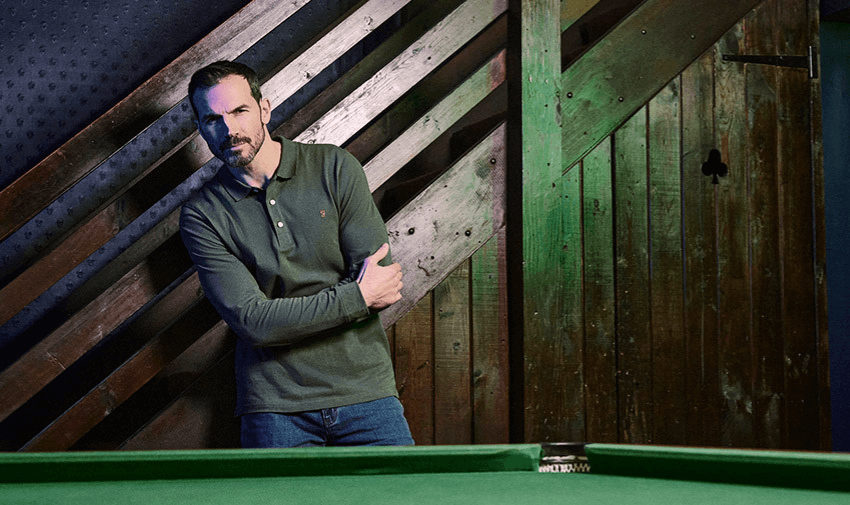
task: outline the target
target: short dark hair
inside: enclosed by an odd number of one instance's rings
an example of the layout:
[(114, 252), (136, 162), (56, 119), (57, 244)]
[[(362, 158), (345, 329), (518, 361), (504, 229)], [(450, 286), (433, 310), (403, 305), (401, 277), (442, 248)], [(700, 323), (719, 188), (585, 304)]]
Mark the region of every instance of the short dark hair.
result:
[(193, 101), (194, 93), (201, 88), (209, 88), (214, 86), (227, 76), (234, 75), (238, 75), (243, 77), (248, 81), (252, 95), (258, 104), (262, 98), (259, 79), (256, 72), (251, 68), (241, 63), (223, 60), (208, 65), (196, 71), (191, 77), (188, 88), (188, 94), (191, 105), (196, 116), (197, 116), (197, 110)]

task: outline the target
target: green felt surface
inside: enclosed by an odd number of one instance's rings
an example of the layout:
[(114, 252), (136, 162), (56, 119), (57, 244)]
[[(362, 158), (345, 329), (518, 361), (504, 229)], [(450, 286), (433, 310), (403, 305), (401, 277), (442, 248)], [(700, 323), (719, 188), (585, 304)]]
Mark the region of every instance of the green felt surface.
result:
[(431, 504), (619, 504), (746, 504), (750, 505), (819, 504), (847, 504), (850, 496), (845, 493), (708, 483), (583, 474), (549, 474), (530, 472), (490, 472), (486, 473), (413, 474), (245, 479), (214, 479), (88, 482), (72, 483), (0, 484), (0, 500), (5, 505), (39, 504), (90, 505), (97, 503), (117, 503), (130, 505), (173, 504), (237, 505), (242, 504)]
[(756, 450), (645, 446), (605, 444), (590, 444), (585, 448), (593, 473), (639, 477), (645, 477), (772, 486), (805, 488), (827, 490), (850, 491), (850, 454)]
[(318, 448), (312, 449), (0, 454), (0, 505), (40, 504), (89, 505), (106, 503), (127, 504), (355, 504), (595, 504), (771, 504), (850, 504), (846, 475), (850, 468), (850, 455), (634, 446), (588, 445), (587, 454), (594, 474), (538, 473), (541, 446), (528, 444), (497, 446), (448, 446), (392, 448)]

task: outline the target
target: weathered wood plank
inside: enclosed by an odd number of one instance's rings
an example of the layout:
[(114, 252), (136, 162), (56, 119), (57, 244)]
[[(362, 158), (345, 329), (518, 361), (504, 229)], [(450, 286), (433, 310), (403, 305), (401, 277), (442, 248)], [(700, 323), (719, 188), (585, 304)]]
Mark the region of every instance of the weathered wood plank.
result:
[[(324, 90), (306, 105), (297, 111), (283, 124), (274, 133), (289, 138), (294, 138), (320, 118), (404, 50), (447, 14), (456, 8), (462, 0), (414, 0), (407, 6), (406, 15), (413, 17), (377, 48), (373, 50), (352, 68)], [(367, 157), (352, 151), (355, 156), (362, 160)]]
[(619, 441), (618, 416), (611, 413), (617, 413), (617, 353), (615, 311), (616, 306), (615, 293), (614, 220), (612, 140), (609, 136), (582, 160), (583, 225), (584, 261), (585, 351), (584, 355), (587, 422), (587, 441), (615, 443)]
[(118, 282), (85, 308), (48, 336), (0, 374), (0, 398), (4, 399), (0, 406), (0, 420), (4, 419), (68, 367), (97, 344), (115, 328), (158, 293), (159, 289), (147, 264), (142, 263), (129, 272)]
[(347, 13), (332, 27), (326, 30), (316, 42), (282, 66), (282, 70), (270, 77), (263, 85), (263, 95), (271, 101), (273, 106), (281, 103), (307, 84), (316, 76), (402, 8), (411, 0), (364, 0), (361, 4), (353, 8)]
[[(159, 373), (157, 378), (177, 377), (176, 383), (183, 388), (175, 396), (175, 400), (119, 447), (124, 450), (144, 450), (189, 448), (196, 449), (213, 447), (219, 441), (210, 439), (211, 433), (227, 432), (233, 435), (229, 443), (222, 446), (238, 447), (238, 422), (232, 418), (235, 405), (235, 389), (233, 376), (235, 336), (224, 322), (220, 321)], [(203, 388), (196, 384), (211, 380), (221, 388), (214, 394), (203, 394)], [(225, 407), (208, 406), (217, 401)], [(210, 429), (210, 425), (218, 425), (218, 430)], [(222, 421), (227, 423), (227, 427), (221, 428)]]
[[(747, 150), (750, 154), (748, 183), (749, 187), (749, 209), (752, 250), (752, 297), (753, 301), (752, 336), (754, 341), (753, 414), (754, 443), (755, 447), (780, 448), (782, 422), (785, 415), (783, 349), (775, 344), (783, 339), (782, 318), (776, 317), (782, 310), (781, 298), (780, 225), (778, 202), (778, 183), (777, 80), (778, 76), (776, 67), (761, 65), (748, 65), (746, 71), (746, 88), (749, 136)], [(778, 54), (775, 39), (776, 34), (783, 32), (776, 19), (777, 1), (771, 0), (760, 5), (746, 20), (745, 54)]]
[(724, 36), (718, 44), (715, 84), (716, 141), (723, 161), (727, 166), (729, 173), (718, 186), (718, 289), (720, 378), (722, 409), (721, 442), (723, 446), (748, 447), (753, 446), (753, 425), (752, 410), (753, 394), (751, 319), (752, 312), (750, 295), (751, 283), (749, 264), (749, 220), (747, 216), (747, 118), (743, 64), (722, 62), (721, 54), (738, 54), (744, 44), (742, 24), (738, 24)]
[(308, 2), (305, 0), (295, 0), (282, 4), (274, 0), (254, 0), (209, 35), (193, 46), (90, 125), (2, 191), (0, 198), (0, 240), (4, 239), (139, 133), (138, 117), (159, 117), (185, 97), (188, 81), (194, 69), (220, 59), (232, 59), (261, 38)]
[(472, 369), (473, 399), (473, 442), (477, 444), (501, 444), (509, 442), (508, 385), (509, 381), (506, 277), (505, 232), (503, 227), (471, 257), (471, 295)]
[(454, 269), (433, 291), (434, 324), (434, 440), (437, 445), (471, 444), (473, 440), (471, 360), (471, 349), (469, 293), (469, 260), (467, 259)]
[(482, 67), (407, 129), (379, 153), (368, 161), (363, 167), (369, 175), (369, 185), (372, 192), (442, 134), (446, 129), (457, 121), (504, 81), (505, 77), (505, 52), (501, 51), (488, 63)]
[(395, 368), (397, 387), (414, 440), (417, 445), (431, 445), (435, 443), (434, 420), (434, 344), (432, 298), (430, 291), (410, 309), (393, 327), (395, 331)]
[(616, 224), (615, 233), (617, 321), (617, 336), (619, 359), (619, 410), (621, 443), (650, 443), (653, 432), (652, 374), (651, 309), (649, 299), (649, 248), (647, 166), (647, 108), (642, 108), (624, 125), (614, 135), (615, 157), (615, 178)]
[(652, 423), (652, 439), (654, 443), (687, 445), (686, 421), (688, 401), (686, 395), (683, 325), (684, 295), (682, 236), (683, 230), (682, 219), (680, 101), (680, 81), (677, 77), (648, 103), (650, 222), (650, 278), (652, 337), (652, 419), (665, 421)]
[(381, 312), (384, 327), (394, 323), (420, 299), (456, 267), (458, 260), (468, 257), (504, 225), (505, 165), (505, 128), (503, 124), (450, 169), (388, 222), (389, 241), (394, 259), (401, 265), (405, 275), (402, 300)]
[[(508, 30), (508, 57), (509, 77), (508, 98), (511, 193), (509, 204), (512, 211), (508, 228), (508, 263), (513, 270), (509, 274), (510, 298), (513, 303), (511, 325), (512, 380), (511, 401), (516, 406), (511, 415), (512, 441), (541, 441), (553, 438), (562, 441), (571, 434), (560, 431), (567, 427), (568, 419), (547, 419), (546, 412), (553, 407), (552, 399), (558, 397), (557, 385), (562, 383), (552, 378), (552, 365), (562, 354), (551, 355), (549, 351), (562, 345), (572, 348), (571, 336), (564, 327), (564, 275), (576, 275), (561, 266), (564, 239), (562, 234), (564, 226), (560, 205), (565, 199), (561, 185), (560, 108), (560, 48), (559, 3), (555, 0), (513, 0)], [(567, 393), (558, 400), (571, 401)], [(558, 426), (547, 425), (554, 421)]]
[[(788, 225), (782, 227), (780, 237), (783, 253), (783, 270), (782, 313), (785, 330), (785, 392), (788, 410), (783, 443), (783, 448), (798, 449), (818, 447), (820, 434), (819, 407), (814, 400), (819, 397), (818, 368), (827, 364), (818, 362), (817, 315), (815, 285), (814, 244), (815, 238), (813, 189), (812, 154), (809, 135), (811, 131), (810, 86), (806, 72), (801, 69), (782, 69), (778, 92), (779, 110), (778, 124), (779, 148), (779, 180), (780, 219)], [(779, 2), (777, 17), (782, 28), (777, 47), (779, 54), (807, 54), (809, 28), (806, 19), (808, 9), (805, 0), (784, 0)]]
[(507, 9), (507, 0), (468, 0), (436, 25), (417, 41), (298, 136), (294, 140), (307, 143), (323, 143), (342, 144), (412, 87), (422, 78), (446, 60), (463, 45)]
[(685, 340), (689, 402), (688, 421), (688, 443), (699, 446), (720, 446), (720, 387), (718, 379), (718, 358), (717, 243), (716, 186), (711, 183), (712, 179), (702, 174), (701, 166), (708, 158), (708, 153), (715, 148), (714, 125), (714, 72), (715, 52), (711, 49), (682, 73), (682, 99), (683, 199), (685, 278), (684, 334)]
[(117, 233), (116, 210), (113, 206), (87, 222), (60, 247), (50, 252), (0, 290), (0, 325), (2, 325), (39, 296), (50, 286), (56, 283), (76, 265), (80, 263), (97, 250), (101, 242), (90, 238), (104, 236), (112, 237)]
[[(637, 10), (563, 73), (561, 86), (563, 98), (562, 114), (571, 120), (563, 130), (564, 168), (569, 168), (633, 114), (675, 76), (707, 49), (726, 31), (762, 0), (715, 0), (697, 3), (674, 0), (647, 0)], [(635, 55), (661, 55), (665, 57), (635, 57)]]
[[(104, 419), (159, 372), (166, 365), (192, 344), (194, 336), (187, 332), (173, 334), (169, 332), (160, 332), (140, 348), (134, 355), (20, 449), (24, 451), (60, 451), (67, 450), (87, 432)], [(188, 281), (182, 284), (162, 298), (156, 305), (172, 311), (190, 308), (202, 298), (201, 288), (197, 276), (192, 276)], [(169, 314), (159, 316), (165, 319), (174, 320)], [(148, 313), (157, 309), (151, 308)]]

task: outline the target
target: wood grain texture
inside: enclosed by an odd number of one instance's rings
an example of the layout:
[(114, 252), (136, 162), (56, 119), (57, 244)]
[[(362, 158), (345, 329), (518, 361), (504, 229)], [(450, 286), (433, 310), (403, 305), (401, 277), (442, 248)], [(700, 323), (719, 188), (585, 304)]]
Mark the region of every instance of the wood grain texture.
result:
[(512, 325), (512, 351), (515, 355), (513, 365), (517, 407), (512, 419), (513, 440), (520, 436), (526, 441), (562, 440), (569, 435), (563, 432), (569, 419), (547, 415), (554, 410), (562, 414), (562, 406), (573, 397), (566, 395), (556, 396), (557, 386), (564, 383), (559, 379), (570, 373), (553, 367), (564, 354), (550, 350), (572, 345), (571, 336), (564, 327), (564, 275), (568, 272), (561, 266), (565, 230), (560, 205), (564, 198), (561, 182), (560, 111), (560, 49), (559, 2), (544, 0), (517, 0), (511, 4), (512, 16), (508, 34), (509, 66), (513, 63), (512, 84), (508, 89), (509, 121), (512, 126), (510, 140), (512, 175), (517, 196), (511, 202), (514, 215), (508, 228), (508, 241), (517, 245), (508, 250), (508, 263), (515, 268), (509, 281), (515, 290), (510, 299), (517, 302), (512, 311), (521, 311)]
[(394, 259), (401, 265), (405, 275), (405, 286), (402, 300), (383, 311), (381, 317), (385, 327), (394, 323), (426, 293), (432, 289), (456, 267), (459, 259), (468, 258), (504, 225), (505, 166), (504, 143), (504, 124), (473, 149), (387, 223), (390, 244)]
[(417, 445), (435, 445), (435, 435), (434, 428), (435, 422), (434, 333), (432, 292), (428, 292), (393, 326), (395, 337), (395, 357), (394, 364), (399, 398), (405, 409), (405, 416), (411, 429), (411, 433)]
[(35, 346), (0, 374), (0, 395), (3, 399), (0, 409), (0, 420), (4, 419), (84, 354), (91, 349), (120, 324), (159, 292), (147, 264), (142, 263), (129, 272), (117, 283)]
[(719, 341), (720, 379), (722, 406), (721, 445), (745, 448), (753, 444), (753, 428), (752, 407), (753, 397), (751, 305), (751, 295), (749, 223), (747, 216), (748, 182), (747, 120), (744, 64), (724, 64), (720, 58), (722, 54), (739, 54), (744, 45), (743, 25), (737, 25), (724, 36), (718, 44), (715, 87), (716, 141), (724, 162), (730, 172), (718, 186), (718, 243)]
[(437, 445), (471, 444), (473, 440), (471, 352), (470, 313), (469, 299), (470, 281), (469, 260), (467, 259), (454, 269), (433, 291), (434, 322), (434, 440)]
[(714, 130), (714, 49), (702, 56), (682, 73), (682, 138), (684, 246), (685, 275), (684, 338), (689, 407), (686, 419), (688, 438), (694, 445), (709, 446), (719, 444), (720, 437), (719, 366), (718, 360), (717, 239), (716, 187), (711, 178), (702, 174), (702, 165), (715, 145)]
[[(782, 69), (782, 77), (778, 89), (779, 111), (778, 121), (779, 151), (779, 200), (781, 221), (794, 225), (783, 225), (780, 237), (783, 252), (782, 295), (782, 310), (785, 333), (784, 353), (786, 382), (785, 389), (788, 412), (785, 446), (791, 448), (817, 447), (820, 433), (819, 409), (813, 400), (819, 393), (817, 368), (819, 356), (816, 321), (817, 313), (816, 305), (814, 252), (815, 234), (813, 188), (812, 146), (807, 133), (811, 131), (810, 86), (806, 72), (801, 69)], [(783, 29), (777, 41), (778, 49), (783, 54), (804, 54), (809, 43), (808, 23), (801, 22), (809, 13), (804, 0), (786, 0), (779, 3), (777, 16)]]
[[(35, 437), (22, 447), (21, 451), (60, 451), (67, 450), (97, 424), (103, 420), (158, 373), (165, 366), (192, 344), (194, 335), (184, 332), (174, 335), (167, 332), (159, 332), (145, 344), (130, 358)], [(202, 299), (202, 291), (197, 276), (193, 276), (163, 298), (156, 304), (166, 310), (184, 312)], [(158, 314), (158, 319), (174, 320), (181, 314)], [(154, 308), (145, 313), (157, 312)]]
[[(570, 118), (570, 128), (563, 128), (564, 165), (567, 169), (632, 115), (664, 86), (714, 43), (721, 34), (732, 26), (762, 0), (714, 0), (696, 3), (673, 0), (648, 0), (575, 63), (563, 73), (561, 86), (564, 99), (562, 107), (564, 117)], [(634, 55), (663, 55), (663, 57), (639, 58)]]
[(585, 336), (584, 362), (585, 370), (585, 400), (587, 416), (587, 431), (586, 440), (597, 442), (617, 442), (619, 438), (618, 416), (612, 414), (618, 411), (616, 317), (614, 241), (614, 223), (615, 211), (613, 189), (613, 169), (612, 140), (609, 136), (582, 160), (583, 241), (584, 247), (583, 259)]
[(508, 329), (507, 324), (508, 312), (506, 287), (506, 233), (503, 227), (471, 257), (470, 272), (471, 349), (473, 408), (473, 441), (477, 444), (501, 444), (509, 442), (509, 402), (508, 389), (509, 377), (508, 348)]
[[(753, 395), (754, 444), (759, 447), (781, 447), (781, 425), (785, 415), (783, 349), (776, 344), (783, 339), (782, 320), (772, 316), (781, 312), (781, 251), (779, 240), (781, 223), (779, 218), (778, 195), (778, 108), (777, 100), (778, 68), (765, 65), (748, 65), (746, 71), (746, 88), (749, 136), (747, 150), (750, 154), (749, 171), (749, 214), (752, 241), (751, 266), (753, 308), (752, 321), (752, 336), (754, 340)], [(778, 54), (775, 38), (780, 31), (776, 15), (777, 1), (768, 1), (759, 6), (746, 20), (745, 54)]]
[(421, 79), (442, 63), (503, 12), (507, 7), (506, 0), (468, 0), (436, 25), (412, 45), (294, 139), (300, 142), (342, 144), (412, 87)]
[(686, 394), (683, 328), (684, 282), (682, 240), (683, 231), (682, 212), (680, 79), (676, 78), (664, 87), (648, 104), (649, 221), (650, 269), (652, 364), (653, 442), (663, 444), (687, 444), (686, 422), (687, 402)]
[(615, 244), (616, 256), (617, 340), (618, 349), (620, 441), (627, 443), (651, 443), (653, 431), (652, 345), (650, 293), (647, 288), (650, 282), (649, 257), (649, 236), (647, 128), (647, 110), (643, 107), (614, 135), (615, 157), (615, 188), (616, 210)]

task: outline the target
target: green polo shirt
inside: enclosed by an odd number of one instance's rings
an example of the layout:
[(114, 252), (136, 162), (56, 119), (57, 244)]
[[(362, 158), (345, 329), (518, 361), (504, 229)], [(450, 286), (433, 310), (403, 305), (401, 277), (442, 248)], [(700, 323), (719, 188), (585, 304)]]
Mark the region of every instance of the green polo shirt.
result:
[(283, 138), (274, 139), (282, 143), (281, 160), (274, 177), (263, 191), (241, 183), (225, 166), (183, 206), (180, 222), (181, 236), (197, 269), (204, 293), (237, 336), (236, 361), (237, 415), (255, 412), (293, 412), (331, 408), (397, 395), (387, 338), (377, 313), (369, 311), (355, 280), (363, 261), (387, 241), (387, 229), (372, 199), (362, 167), (351, 154), (335, 146), (296, 143)]

